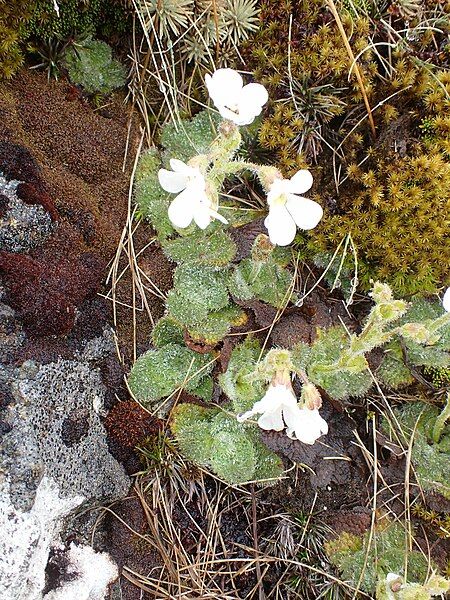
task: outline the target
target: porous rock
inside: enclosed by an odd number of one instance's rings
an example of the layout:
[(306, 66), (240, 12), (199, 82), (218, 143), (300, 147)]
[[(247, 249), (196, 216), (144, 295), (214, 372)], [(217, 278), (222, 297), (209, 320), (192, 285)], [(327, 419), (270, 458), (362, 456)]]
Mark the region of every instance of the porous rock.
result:
[[(0, 471), (4, 473), (0, 485), (0, 555), (6, 557), (0, 566), (0, 599), (5, 600), (59, 600), (99, 600), (105, 597), (110, 582), (117, 577), (117, 568), (106, 555), (98, 555), (83, 543), (65, 552), (67, 567), (58, 584), (48, 587), (46, 572), (49, 556), (73, 530), (77, 509), (84, 509), (116, 500), (126, 495), (129, 487), (129, 480), (123, 468), (109, 452), (106, 431), (101, 420), (107, 391), (97, 366), (114, 348), (111, 330), (105, 329), (103, 335), (88, 341), (70, 359), (61, 359), (43, 364), (29, 360), (16, 367), (11, 364), (0, 365), (1, 418), (3, 438), (0, 450)], [(77, 527), (77, 538), (84, 542), (85, 533)], [(95, 521), (97, 514), (91, 513)]]

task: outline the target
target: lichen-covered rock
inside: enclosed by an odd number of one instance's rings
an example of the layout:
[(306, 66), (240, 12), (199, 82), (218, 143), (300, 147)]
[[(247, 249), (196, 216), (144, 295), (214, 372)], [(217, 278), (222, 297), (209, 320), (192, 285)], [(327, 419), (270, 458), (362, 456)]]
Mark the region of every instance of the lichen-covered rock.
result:
[[(65, 552), (63, 580), (49, 586), (46, 571), (49, 556), (75, 528), (77, 541), (85, 542), (86, 533), (78, 525), (70, 525), (78, 507), (112, 501), (124, 497), (129, 489), (129, 480), (123, 468), (109, 452), (106, 431), (102, 423), (107, 390), (97, 367), (115, 350), (110, 329), (105, 329), (103, 335), (81, 343), (71, 359), (61, 359), (43, 364), (28, 360), (16, 368), (13, 362), (0, 364), (0, 432), (3, 436), (0, 451), (0, 529), (2, 533), (0, 541), (0, 597), (4, 600), (34, 600), (53, 599), (100, 600), (104, 598), (109, 583), (118, 576), (116, 566), (104, 555), (98, 555), (86, 546), (71, 547)], [(12, 337), (17, 341), (23, 333), (19, 330)], [(14, 323), (14, 312), (6, 315)]]
[(0, 174), (0, 193), (2, 197), (2, 209), (0, 215), (0, 249), (10, 252), (24, 252), (30, 250), (45, 241), (54, 229), (51, 215), (40, 203), (28, 203), (19, 197), (18, 192), (19, 181), (12, 180), (8, 181)]
[(54, 363), (38, 366), (30, 361), (26, 363), (18, 370), (14, 393), (17, 403), (9, 407), (6, 419), (12, 430), (3, 438), (3, 464), (8, 470), (12, 485), (12, 496), (14, 504), (22, 508), (29, 507), (33, 500), (34, 483), (45, 473), (57, 482), (63, 496), (83, 495), (87, 500), (113, 500), (124, 495), (128, 489), (129, 481), (122, 467), (109, 453), (105, 429), (100, 419), (106, 390), (99, 373), (85, 360), (60, 360)]

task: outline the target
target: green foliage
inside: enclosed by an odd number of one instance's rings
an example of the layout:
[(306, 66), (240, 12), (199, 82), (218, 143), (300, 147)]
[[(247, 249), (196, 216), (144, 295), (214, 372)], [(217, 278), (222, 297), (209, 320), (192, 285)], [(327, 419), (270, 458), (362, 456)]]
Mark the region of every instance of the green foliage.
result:
[[(437, 491), (450, 500), (450, 486), (448, 476), (448, 468), (450, 457), (450, 425), (443, 425), (443, 430), (438, 441), (434, 441), (434, 433), (436, 422), (440, 412), (436, 407), (417, 402), (405, 405), (395, 411), (400, 430), (404, 436), (405, 441), (408, 445), (414, 431), (414, 440), (411, 458), (414, 470), (422, 489)], [(386, 433), (390, 434), (390, 425), (384, 420), (382, 427)]]
[[(158, 349), (151, 350), (139, 357), (134, 364), (128, 379), (128, 384), (131, 391), (138, 400), (151, 409), (155, 409), (158, 405), (158, 401), (168, 396), (178, 388), (182, 386), (188, 391), (193, 392), (212, 370), (212, 365), (208, 365), (211, 360), (211, 356), (207, 354), (200, 354), (193, 352), (187, 348), (173, 343), (170, 343)], [(163, 414), (171, 407), (166, 404), (160, 409)]]
[(443, 597), (450, 589), (450, 580), (436, 574), (432, 574), (424, 584), (412, 583), (402, 583), (402, 578), (399, 576), (398, 584), (401, 586), (399, 590), (395, 592), (392, 591), (392, 585), (385, 581), (380, 581), (377, 587), (376, 596), (377, 600), (430, 600), (436, 596)]
[(59, 10), (59, 17), (55, 10), (53, 0), (40, 0), (36, 4), (36, 8), (28, 25), (28, 34), (38, 43), (54, 38), (67, 39), (80, 34), (93, 34), (97, 33), (107, 36), (122, 35), (129, 31), (131, 22), (130, 13), (126, 8), (126, 3), (119, 0), (58, 0)]
[(334, 398), (339, 399), (361, 396), (372, 386), (372, 378), (364, 366), (357, 372), (340, 367), (327, 369), (326, 365), (332, 365), (339, 360), (344, 350), (350, 350), (350, 339), (346, 330), (341, 325), (325, 330), (319, 330), (317, 339), (311, 347), (309, 352), (305, 351), (303, 345), (297, 345), (294, 349), (292, 360), (295, 366), (300, 369), (306, 369), (309, 379), (316, 385), (321, 387)]
[[(294, 300), (289, 294), (289, 290), (292, 284), (292, 276), (288, 270), (284, 268), (284, 256), (279, 254), (270, 244), (266, 235), (261, 235), (255, 240), (252, 251), (252, 257), (241, 261), (233, 270), (229, 282), (230, 293), (239, 300), (248, 300), (254, 298), (261, 300), (278, 308), (286, 306), (290, 298)], [(280, 257), (282, 262), (280, 266)]]
[(73, 46), (69, 48), (65, 55), (65, 66), (67, 67), (70, 79), (73, 83), (82, 85), (85, 90), (89, 93), (93, 93), (109, 94), (115, 89), (124, 86), (126, 82), (126, 77), (125, 68), (116, 60), (112, 56), (112, 51), (110, 46), (104, 42), (96, 40), (87, 40), (81, 45)]
[(192, 325), (188, 328), (190, 336), (195, 340), (201, 341), (205, 343), (214, 345), (223, 339), (232, 327), (243, 325), (247, 320), (246, 313), (236, 306), (232, 305), (217, 311), (210, 312), (206, 318), (202, 321)]
[(58, 0), (59, 17), (55, 9), (53, 0), (0, 0), (0, 78), (11, 78), (24, 63), (24, 48), (39, 55), (39, 59), (51, 76), (56, 75), (63, 57), (63, 53), (70, 41), (84, 35), (97, 33), (110, 37), (124, 34), (130, 30), (130, 12), (122, 0)]
[[(155, 230), (161, 243), (168, 239), (175, 231), (168, 217), (167, 210), (174, 196), (163, 190), (158, 181), (158, 171), (161, 167), (163, 162), (168, 166), (169, 159), (175, 157), (186, 162), (195, 154), (207, 152), (216, 135), (216, 126), (220, 120), (208, 111), (202, 111), (190, 120), (181, 120), (175, 123), (166, 124), (162, 129), (161, 142), (163, 149), (161, 154), (156, 148), (152, 148), (141, 154), (136, 172), (135, 183), (135, 197), (140, 215), (148, 219)], [(223, 238), (226, 234), (212, 224), (206, 232), (198, 232), (195, 226), (190, 227), (180, 232), (185, 241), (172, 240), (163, 245), (169, 257), (179, 262), (191, 259), (192, 254), (188, 250), (192, 250), (200, 261), (217, 266), (227, 263), (225, 256), (234, 256), (234, 246), (230, 240)], [(216, 253), (215, 257), (207, 258), (200, 248), (195, 247), (196, 235), (200, 241), (203, 238), (209, 249)], [(219, 242), (224, 239), (224, 258), (219, 256)], [(218, 237), (214, 237), (213, 232), (217, 232)]]
[(219, 376), (219, 383), (223, 391), (232, 403), (233, 410), (238, 413), (244, 412), (252, 407), (254, 403), (260, 399), (263, 395), (263, 383), (252, 376), (256, 368), (261, 350), (259, 342), (248, 337), (246, 341), (234, 348), (231, 354), (229, 363), (226, 372)]
[(174, 275), (174, 287), (168, 294), (167, 306), (170, 314), (178, 321), (187, 326), (193, 326), (207, 319), (209, 312), (219, 310), (229, 305), (229, 298), (227, 290), (225, 273), (206, 266), (188, 263), (179, 265), (176, 269)]
[(247, 317), (241, 309), (231, 304), (227, 287), (228, 271), (224, 269), (218, 269), (198, 263), (189, 262), (180, 264), (176, 269), (174, 275), (174, 288), (168, 293), (167, 304), (168, 313), (174, 320), (187, 329), (193, 339), (214, 345), (224, 337), (233, 325), (240, 325), (245, 323)]
[(215, 267), (221, 267), (226, 266), (234, 259), (236, 252), (236, 245), (227, 232), (219, 228), (215, 228), (211, 225), (205, 230), (198, 229), (190, 235), (166, 241), (163, 245), (163, 249), (169, 258), (179, 263), (194, 262)]
[(163, 127), (160, 141), (165, 150), (164, 156), (168, 159), (175, 157), (182, 161), (187, 162), (193, 155), (207, 153), (211, 144), (216, 136), (216, 128), (221, 119), (209, 111), (202, 111), (190, 120), (183, 120), (173, 123), (168, 123)]
[(182, 452), (190, 459), (201, 466), (213, 470), (219, 477), (232, 484), (238, 484), (253, 480), (277, 479), (281, 474), (283, 467), (280, 459), (266, 448), (259, 440), (257, 434), (252, 428), (244, 427), (236, 421), (235, 416), (230, 416), (218, 409), (211, 409), (191, 404), (181, 404), (174, 409), (171, 427)]
[(182, 345), (184, 342), (183, 331), (180, 325), (173, 319), (167, 316), (160, 319), (155, 325), (152, 332), (152, 341), (156, 348), (161, 348), (168, 344), (175, 344)]
[[(443, 374), (450, 365), (450, 322), (437, 331), (437, 339), (427, 344), (420, 344), (410, 338), (397, 336), (385, 346), (385, 355), (376, 373), (378, 379), (387, 386), (395, 389), (401, 386), (410, 384), (414, 380), (411, 374), (411, 368), (425, 367), (435, 369), (442, 369)], [(400, 327), (408, 322), (422, 324), (429, 326), (432, 322), (445, 314), (442, 305), (439, 301), (430, 302), (424, 299), (416, 298), (410, 305), (405, 315), (397, 322)]]
[[(335, 539), (326, 543), (325, 548), (328, 558), (339, 570), (343, 578), (356, 588), (361, 578), (360, 588), (370, 594), (375, 592), (379, 580), (384, 581), (388, 573), (402, 574), (404, 570), (405, 556), (405, 531), (399, 523), (388, 523), (384, 520), (376, 526), (372, 540), (370, 540), (370, 532), (366, 532), (364, 536), (360, 537), (344, 532)], [(408, 551), (408, 580), (416, 582), (426, 582), (429, 564), (427, 558), (417, 551)]]

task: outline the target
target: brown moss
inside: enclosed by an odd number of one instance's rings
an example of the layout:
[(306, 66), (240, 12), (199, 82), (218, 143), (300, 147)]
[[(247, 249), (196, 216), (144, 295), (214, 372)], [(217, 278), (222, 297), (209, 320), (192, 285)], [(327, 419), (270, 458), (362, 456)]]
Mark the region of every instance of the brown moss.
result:
[(104, 266), (96, 255), (86, 253), (79, 256), (76, 260), (64, 259), (42, 262), (27, 256), (0, 251), (0, 269), (8, 290), (7, 299), (11, 306), (18, 311), (26, 328), (36, 336), (69, 334), (74, 324), (76, 307), (85, 299), (97, 291)]
[[(75, 251), (85, 251), (87, 245), (80, 228), (79, 222), (84, 214), (88, 214), (95, 232), (89, 239), (91, 245), (106, 259), (110, 259), (114, 251), (126, 218), (130, 170), (136, 148), (136, 137), (131, 134), (128, 159), (123, 170), (124, 156), (128, 135), (128, 112), (122, 108), (120, 98), (113, 100), (109, 110), (111, 118), (102, 117), (89, 106), (67, 98), (68, 83), (48, 82), (44, 75), (24, 70), (0, 92), (0, 117), (4, 126), (1, 136), (2, 140), (20, 145), (31, 153), (34, 161), (14, 160), (15, 165), (22, 164), (22, 172), (14, 171), (14, 178), (34, 184), (33, 174), (46, 182), (48, 196), (53, 199), (59, 212), (66, 216), (65, 220), (78, 236)], [(73, 222), (72, 214), (78, 216)]]
[(127, 400), (122, 402), (118, 402), (109, 413), (105, 421), (105, 425), (108, 431), (109, 435), (123, 447), (132, 448), (136, 447), (146, 436), (158, 430), (158, 420), (153, 417), (146, 411), (134, 400)]

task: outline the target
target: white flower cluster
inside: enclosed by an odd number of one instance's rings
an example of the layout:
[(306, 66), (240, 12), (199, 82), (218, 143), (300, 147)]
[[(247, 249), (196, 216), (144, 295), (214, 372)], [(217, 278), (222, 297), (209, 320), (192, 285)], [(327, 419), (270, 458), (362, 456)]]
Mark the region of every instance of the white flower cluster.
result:
[[(267, 200), (269, 211), (265, 224), (271, 241), (274, 245), (287, 246), (294, 240), (297, 227), (306, 230), (313, 229), (322, 218), (323, 210), (318, 203), (301, 195), (311, 188), (313, 181), (311, 173), (307, 170), (300, 170), (290, 180), (275, 176), (268, 186)], [(178, 194), (169, 207), (168, 216), (176, 228), (184, 228), (190, 225), (193, 219), (200, 228), (205, 229), (213, 218), (227, 222), (217, 211), (208, 193), (205, 175), (199, 168), (173, 158), (170, 162), (172, 172), (162, 168), (159, 172), (159, 180), (162, 188), (168, 192)], [(224, 68), (214, 72), (212, 76), (207, 75), (205, 81), (210, 97), (222, 116), (239, 126), (250, 124), (261, 112), (268, 99), (268, 92), (261, 84), (255, 83), (244, 85), (241, 75), (232, 69)]]
[(328, 433), (328, 424), (319, 414), (318, 408), (308, 408), (305, 403), (304, 407), (297, 403), (297, 399), (290, 384), (285, 382), (281, 383), (274, 381), (270, 385), (262, 399), (254, 404), (251, 410), (237, 417), (241, 423), (255, 415), (261, 415), (257, 422), (260, 427), (265, 430), (285, 431), (289, 437), (310, 445), (314, 444), (319, 437)]

